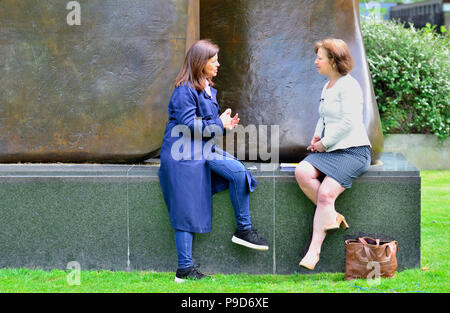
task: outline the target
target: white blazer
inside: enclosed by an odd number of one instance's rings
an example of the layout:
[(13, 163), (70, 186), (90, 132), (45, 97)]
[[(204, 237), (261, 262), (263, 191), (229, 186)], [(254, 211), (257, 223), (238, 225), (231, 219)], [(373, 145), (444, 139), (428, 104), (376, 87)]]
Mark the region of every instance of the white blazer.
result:
[(339, 149), (367, 145), (371, 146), (363, 121), (363, 94), (359, 84), (349, 73), (338, 79), (333, 87), (327, 89), (329, 82), (326, 83), (322, 90), (319, 111), (320, 117), (315, 129), (314, 136), (322, 137), (322, 132), (325, 128), (324, 136), (321, 140), (327, 152)]

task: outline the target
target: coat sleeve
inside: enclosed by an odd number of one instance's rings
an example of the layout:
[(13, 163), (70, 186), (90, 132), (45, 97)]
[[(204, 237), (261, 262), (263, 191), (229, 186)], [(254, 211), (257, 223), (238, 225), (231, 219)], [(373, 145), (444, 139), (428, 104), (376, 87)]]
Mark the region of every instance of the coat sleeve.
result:
[[(194, 122), (196, 118), (199, 118), (196, 113), (197, 113), (197, 99), (194, 95), (191, 87), (185, 86), (180, 86), (175, 88), (172, 97), (171, 109), (174, 117), (178, 124), (183, 124), (189, 127), (192, 132), (194, 131)], [(202, 133), (204, 128), (210, 125), (214, 125), (219, 126), (223, 133), (224, 128), (220, 117), (209, 119), (208, 120), (202, 119)]]

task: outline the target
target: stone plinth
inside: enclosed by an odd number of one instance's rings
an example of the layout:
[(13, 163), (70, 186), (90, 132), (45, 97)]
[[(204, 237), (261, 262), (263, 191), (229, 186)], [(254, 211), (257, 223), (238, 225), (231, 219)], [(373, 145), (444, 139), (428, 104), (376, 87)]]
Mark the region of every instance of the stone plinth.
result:
[[(163, 199), (157, 175), (159, 163), (149, 162), (143, 165), (45, 164), (0, 164), (0, 267), (20, 267), (50, 269), (56, 268), (65, 269), (69, 261), (78, 261), (83, 269), (139, 270), (176, 271), (177, 262), (173, 233)], [(267, 273), (288, 274), (297, 272), (312, 273), (299, 267), (298, 263), (309, 244), (311, 236), (314, 207), (297, 186), (293, 173), (276, 170), (263, 171), (259, 163), (246, 163), (260, 184), (251, 196), (251, 209), (253, 224), (271, 244), (268, 252), (255, 251), (233, 244), (231, 240), (236, 224), (227, 191), (215, 195), (213, 201), (213, 224), (211, 233), (195, 235), (193, 261), (202, 264), (201, 270), (207, 273)], [(337, 200), (336, 207), (345, 216), (351, 227), (346, 231), (340, 230), (325, 240), (320, 261), (314, 272), (343, 272), (345, 268), (345, 239), (363, 234), (370, 234), (385, 238), (395, 238), (399, 244), (398, 260), (399, 270), (420, 266), (420, 173), (401, 154), (382, 154), (382, 165), (375, 166), (355, 181), (352, 188), (344, 192)]]

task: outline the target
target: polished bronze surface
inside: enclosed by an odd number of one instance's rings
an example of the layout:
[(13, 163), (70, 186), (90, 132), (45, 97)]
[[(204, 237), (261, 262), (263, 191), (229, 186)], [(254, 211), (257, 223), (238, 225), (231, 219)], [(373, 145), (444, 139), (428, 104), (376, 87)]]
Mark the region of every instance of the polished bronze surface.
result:
[(221, 65), (218, 76), (215, 80), (218, 91), (218, 99), (222, 109), (229, 107), (239, 114), (242, 125), (280, 125), (280, 162), (297, 162), (306, 156), (306, 148), (309, 144), (318, 118), (318, 108), (322, 87), (328, 78), (317, 73), (314, 63), (315, 55), (313, 47), (316, 41), (329, 37), (341, 38), (348, 43), (356, 65), (351, 73), (359, 82), (365, 95), (364, 120), (372, 145), (372, 163), (379, 158), (382, 148), (383, 140), (380, 120), (369, 73), (359, 25), (358, 0), (282, 0), (278, 1), (260, 0), (200, 0), (200, 37), (213, 39), (220, 46), (219, 61)]
[(1, 0), (0, 8), (0, 162), (30, 161), (37, 162), (59, 161), (64, 162), (119, 162), (146, 158), (158, 152), (167, 119), (167, 107), (175, 78), (184, 59), (187, 42), (195, 39), (192, 35), (198, 24), (198, 5), (195, 0), (79, 0), (81, 25), (68, 25), (67, 16), (74, 11), (65, 7), (70, 1), (52, 0), (40, 1), (18, 0)]
[(280, 125), (280, 162), (297, 161), (304, 157), (318, 117), (317, 111), (321, 89), (327, 78), (317, 74), (314, 64), (313, 42), (326, 37), (343, 38), (349, 45), (355, 60), (355, 68), (352, 74), (361, 83), (365, 96), (364, 118), (373, 147), (373, 160), (378, 159), (382, 146), (381, 126), (370, 80), (358, 23), (357, 1), (353, 0), (225, 0), (139, 0), (127, 1), (105, 0), (79, 0), (81, 25), (69, 25), (66, 18), (71, 11), (65, 7), (69, 1), (51, 0), (46, 1), (0, 0), (0, 162), (127, 162), (144, 159), (158, 154), (167, 118), (167, 106), (176, 76), (182, 64), (186, 49), (198, 38), (211, 38), (219, 44), (221, 51), (219, 55), (221, 66), (219, 75), (216, 79), (219, 103), (223, 109), (230, 107), (240, 115), (242, 125)]

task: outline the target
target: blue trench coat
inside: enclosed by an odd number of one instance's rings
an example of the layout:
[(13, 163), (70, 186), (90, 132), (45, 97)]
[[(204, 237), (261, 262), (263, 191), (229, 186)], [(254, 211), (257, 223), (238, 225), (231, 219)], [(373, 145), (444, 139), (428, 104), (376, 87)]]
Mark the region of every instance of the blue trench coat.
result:
[[(211, 231), (212, 211), (212, 195), (226, 189), (230, 186), (227, 181), (210, 170), (206, 159), (202, 152), (205, 146), (215, 135), (214, 131), (223, 133), (224, 129), (220, 117), (220, 111), (216, 98), (217, 90), (211, 87), (211, 98), (204, 90), (199, 92), (189, 85), (183, 85), (175, 88), (171, 97), (168, 110), (169, 118), (165, 131), (160, 154), (161, 165), (158, 174), (165, 202), (168, 208), (170, 221), (173, 228), (180, 230), (197, 233), (207, 233)], [(249, 191), (253, 192), (258, 183), (247, 169), (246, 175)], [(236, 159), (226, 152), (212, 145), (210, 151), (215, 151), (223, 155)], [(198, 134), (203, 134), (205, 128), (215, 127), (210, 136), (203, 136), (199, 138)], [(179, 132), (179, 127), (186, 132)], [(176, 132), (171, 133), (177, 125)], [(196, 136), (193, 129), (198, 131)], [(201, 116), (201, 122), (197, 119)], [(180, 145), (181, 141), (186, 145)]]

